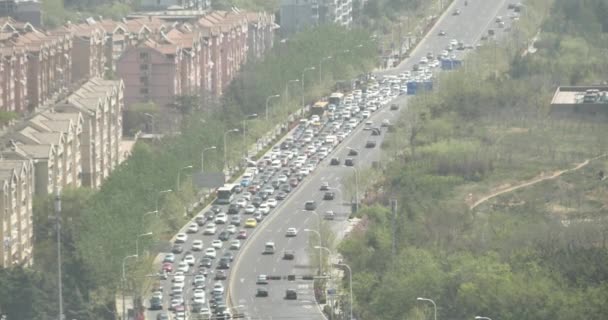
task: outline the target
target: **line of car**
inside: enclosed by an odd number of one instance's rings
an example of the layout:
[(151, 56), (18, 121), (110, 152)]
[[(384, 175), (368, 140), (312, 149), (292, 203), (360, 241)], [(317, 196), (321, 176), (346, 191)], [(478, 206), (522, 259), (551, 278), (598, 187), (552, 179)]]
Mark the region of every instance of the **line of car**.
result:
[[(169, 295), (168, 309), (173, 311), (175, 320), (187, 319), (189, 313), (195, 313), (203, 317), (211, 317), (215, 319), (230, 318), (230, 312), (226, 304), (223, 284), (234, 258), (234, 252), (239, 250), (243, 241), (248, 237), (247, 229), (253, 230), (289, 193), (325, 159), (337, 145), (368, 117), (399, 93), (386, 85), (372, 82), (366, 92), (356, 90), (349, 94), (340, 105), (329, 108), (325, 118), (314, 114), (309, 121), (303, 122), (293, 133), (258, 162), (256, 167), (248, 168), (235, 191), (239, 196), (227, 206), (214, 205), (207, 211), (198, 215), (183, 231), (177, 234), (170, 253), (165, 254), (160, 271), (160, 283), (154, 291), (150, 300), (150, 309), (165, 309), (165, 295)], [(359, 152), (351, 148), (350, 158), (345, 159), (345, 165), (355, 166), (354, 158)], [(295, 237), (298, 233), (297, 227), (289, 227), (286, 233), (286, 237)], [(294, 250), (287, 250), (283, 253), (286, 260), (295, 260)], [(297, 293), (291, 289), (286, 292), (286, 298), (297, 298)], [(215, 282), (210, 285), (210, 271), (215, 265), (216, 270), (213, 276)], [(168, 313), (159, 312), (156, 319), (168, 319)], [(335, 195), (330, 192), (326, 194), (328, 200), (333, 199)], [(367, 122), (366, 127), (374, 128), (372, 123)], [(326, 216), (333, 220), (333, 211)], [(372, 136), (377, 135), (379, 131), (372, 130)], [(336, 165), (334, 157), (329, 164)], [(399, 109), (395, 104), (390, 110)]]

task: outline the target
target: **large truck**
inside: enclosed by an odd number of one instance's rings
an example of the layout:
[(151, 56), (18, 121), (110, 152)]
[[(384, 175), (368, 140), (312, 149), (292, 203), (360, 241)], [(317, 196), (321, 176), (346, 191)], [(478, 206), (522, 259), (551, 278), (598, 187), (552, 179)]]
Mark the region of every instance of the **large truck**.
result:
[(407, 94), (410, 95), (414, 95), (418, 93), (420, 91), (431, 91), (433, 88), (433, 82), (431, 81), (415, 82), (417, 81), (411, 81), (407, 83)]
[(342, 103), (344, 99), (344, 94), (339, 92), (335, 92), (331, 94), (328, 100), (328, 103), (336, 106), (340, 106)]
[(312, 115), (317, 115), (320, 117), (322, 117), (326, 111), (328, 103), (327, 101), (318, 101), (312, 106), (311, 111)]
[(442, 70), (453, 70), (458, 68), (462, 66), (462, 62), (461, 60), (453, 59), (445, 59), (441, 61), (441, 66)]

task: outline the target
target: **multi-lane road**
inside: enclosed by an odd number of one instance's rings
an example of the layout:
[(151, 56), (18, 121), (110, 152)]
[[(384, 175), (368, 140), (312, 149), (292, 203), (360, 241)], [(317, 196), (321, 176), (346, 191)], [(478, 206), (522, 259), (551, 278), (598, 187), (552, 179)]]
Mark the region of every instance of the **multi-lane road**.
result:
[[(344, 161), (349, 148), (359, 150), (359, 155), (354, 156), (356, 169), (363, 170), (380, 158), (380, 142), (387, 133), (384, 129), (381, 136), (370, 137), (370, 131), (364, 131), (361, 124), (321, 162), (311, 174), (283, 201), (253, 230), (249, 229), (249, 238), (244, 241), (240, 250), (229, 250), (226, 242), (217, 256), (230, 251), (236, 255), (230, 268), (227, 281), (223, 281), (229, 306), (236, 308), (232, 311), (244, 314), (251, 319), (324, 319), (314, 299), (312, 282), (298, 277), (296, 281), (272, 280), (265, 286), (269, 293), (269, 297), (256, 297), (256, 277), (261, 274), (278, 276), (315, 274), (317, 268), (308, 261), (309, 242), (318, 241), (316, 234), (304, 232), (306, 228), (317, 230), (318, 216), (304, 209), (304, 202), (314, 199), (318, 205), (316, 211), (321, 217), (326, 210), (336, 211), (336, 219), (329, 223), (336, 234), (341, 235), (348, 224), (347, 218), (350, 207), (342, 205), (349, 201), (343, 191), (336, 191), (336, 200), (322, 201), (323, 192), (318, 189), (325, 181), (333, 188), (344, 190), (344, 184), (354, 173), (353, 167), (329, 166), (329, 158), (337, 157)], [(506, 0), (493, 1), (469, 0), (466, 7), (463, 0), (455, 0), (429, 33), (411, 54), (410, 58), (401, 63), (398, 68), (378, 72), (379, 75), (398, 74), (409, 69), (430, 51), (436, 55), (444, 49), (452, 38), (474, 46), (489, 28), (503, 32), (495, 23), (496, 16), (503, 16), (508, 24)], [(386, 119), (395, 124), (399, 113), (385, 106), (368, 118), (377, 126)], [(187, 304), (192, 300), (191, 282), (202, 256), (202, 252), (193, 252), (197, 263), (187, 275), (184, 297)], [(206, 249), (217, 236), (201, 236), (202, 230), (191, 236), (184, 245), (185, 250), (190, 250), (193, 239), (202, 239)], [(261, 255), (267, 241), (274, 241), (277, 252), (273, 255)], [(164, 281), (164, 304), (166, 309), (169, 303), (168, 295), (171, 290), (171, 279)], [(285, 300), (286, 289), (295, 289), (298, 294), (298, 300)], [(295, 250), (295, 260), (283, 260), (283, 250)], [(206, 292), (213, 284), (215, 268), (209, 268)], [(285, 237), (285, 231), (293, 226), (300, 231), (296, 237)], [(365, 148), (365, 143), (372, 138), (379, 142), (375, 148)], [(403, 107), (407, 101), (407, 96), (400, 96), (395, 102)], [(147, 313), (147, 319), (155, 319), (159, 312), (151, 311)], [(438, 36), (439, 31), (445, 31), (446, 36)], [(457, 9), (461, 10), (459, 15), (451, 14)], [(459, 56), (465, 52), (459, 51)]]

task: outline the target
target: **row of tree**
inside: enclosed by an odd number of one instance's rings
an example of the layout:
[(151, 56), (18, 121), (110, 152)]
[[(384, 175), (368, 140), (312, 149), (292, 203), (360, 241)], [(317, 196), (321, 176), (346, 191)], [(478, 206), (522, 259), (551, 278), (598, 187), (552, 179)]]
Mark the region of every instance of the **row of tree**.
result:
[[(566, 209), (575, 217), (585, 217), (568, 224), (552, 213), (548, 206), (573, 193), (579, 194), (577, 201), (590, 201), (591, 194), (601, 194), (606, 189), (594, 173), (606, 166), (602, 162), (581, 173), (574, 173), (562, 182), (548, 182), (500, 197), (472, 210), (468, 206), (480, 195), (491, 193), (491, 186), (529, 179), (540, 172), (560, 169), (593, 157), (608, 147), (604, 137), (608, 130), (604, 123), (585, 122), (580, 119), (551, 119), (548, 105), (556, 85), (588, 84), (605, 79), (607, 63), (602, 54), (602, 43), (588, 40), (605, 37), (593, 27), (604, 23), (601, 13), (607, 1), (556, 1), (550, 11), (546, 11), (547, 1), (526, 1), (527, 18), (522, 16), (521, 28), (540, 16), (563, 17), (549, 19), (544, 23), (537, 52), (522, 55), (527, 45), (521, 37), (536, 29), (522, 30), (503, 45), (485, 45), (478, 53), (468, 57), (465, 69), (440, 76), (437, 92), (420, 95), (410, 100), (407, 111), (386, 143), (385, 153), (393, 160), (385, 167), (383, 183), (374, 189), (387, 190), (378, 197), (377, 203), (360, 211), (361, 222), (338, 248), (354, 271), (353, 285), (357, 319), (428, 319), (433, 313), (432, 303), (416, 300), (420, 297), (433, 299), (437, 304), (438, 319), (470, 319), (479, 316), (502, 319), (601, 319), (607, 314), (608, 276), (606, 243), (608, 226), (600, 217), (606, 212), (601, 203), (594, 207), (573, 204)], [(398, 208), (395, 215), (388, 208), (390, 199), (398, 200)]]

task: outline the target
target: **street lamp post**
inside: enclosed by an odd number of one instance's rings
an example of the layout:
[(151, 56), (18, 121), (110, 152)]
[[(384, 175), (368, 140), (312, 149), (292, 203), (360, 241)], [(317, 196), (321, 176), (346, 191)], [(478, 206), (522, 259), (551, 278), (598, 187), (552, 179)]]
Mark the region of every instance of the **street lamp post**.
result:
[(201, 173), (205, 172), (204, 171), (204, 152), (210, 150), (215, 150), (216, 148), (216, 146), (210, 146), (212, 147), (204, 148), (201, 152)]
[(351, 168), (354, 170), (355, 174), (355, 189), (356, 187), (355, 194), (355, 211), (358, 211), (359, 192), (359, 173), (358, 169), (354, 166), (350, 166), (349, 168)]
[[(320, 231), (318, 231), (310, 229), (304, 229), (305, 232), (309, 232), (314, 233), (318, 236), (319, 243), (319, 247), (321, 244), (321, 236)], [(322, 266), (321, 259), (321, 249), (319, 249), (319, 273), (321, 273)]]
[(321, 84), (322, 80), (322, 66), (323, 62), (327, 60), (332, 59), (332, 56), (328, 56), (323, 58), (322, 58), (319, 63), (319, 81)]
[(178, 170), (177, 181), (177, 188), (178, 192), (180, 188), (180, 182), (181, 172), (186, 169), (192, 169), (193, 167), (192, 165), (188, 165), (188, 166), (183, 167)]
[(301, 96), (302, 101), (301, 102), (303, 108), (305, 103), (304, 97), (305, 93), (305, 81), (304, 83), (305, 78), (304, 77), (306, 72), (308, 71), (312, 71), (316, 69), (315, 67), (308, 67), (310, 68), (305, 68), (302, 73), (301, 82), (302, 94), (302, 98)]
[(272, 98), (277, 98), (281, 96), (277, 94), (276, 95), (272, 95), (267, 97), (265, 107), (265, 120), (268, 121), (269, 111), (269, 103)]
[(125, 301), (126, 281), (126, 277), (125, 264), (128, 259), (133, 258), (138, 258), (138, 255), (130, 255), (123, 258), (122, 265), (122, 281), (123, 285), (122, 296), (122, 320), (126, 319), (126, 306)]
[(492, 320), (491, 318), (482, 316), (475, 316), (475, 318), (473, 319), (480, 320)]
[(344, 267), (348, 269), (349, 273), (349, 288), (350, 294), (349, 292), (350, 301), (350, 305), (349, 307), (350, 311), (350, 315), (349, 320), (352, 320), (353, 318), (353, 299), (352, 280), (352, 270), (349, 265), (348, 265), (344, 263), (339, 263), (335, 265)]
[(433, 304), (434, 310), (434, 320), (438, 319), (437, 318), (437, 307), (435, 302), (431, 299), (419, 297), (418, 296), (417, 301), (424, 301), (431, 302)]
[[(326, 250), (328, 254), (328, 260), (331, 259), (331, 250), (329, 248), (322, 246), (315, 246), (314, 248), (319, 250), (319, 260), (322, 261), (321, 249), (322, 250)], [(321, 271), (320, 269), (320, 274), (323, 275), (322, 269)], [(320, 264), (321, 266), (323, 265), (321, 264)]]
[(142, 226), (144, 225), (144, 221), (146, 216), (152, 214), (158, 214), (158, 211), (157, 210), (153, 211), (147, 212), (142, 215)]
[(298, 79), (294, 79), (292, 80), (288, 80), (287, 84), (286, 85), (286, 98), (289, 102), (289, 84), (292, 83), (298, 83), (301, 81)]
[[(61, 201), (60, 192), (58, 189), (56, 192), (54, 205), (56, 229), (57, 235), (57, 254), (58, 268), (57, 272), (58, 280), (58, 295), (59, 313), (58, 320), (63, 320), (64, 319), (62, 287), (62, 269), (61, 246), (61, 221), (60, 217), (61, 213)], [(11, 253), (9, 251), (9, 256)]]
[(226, 130), (228, 131), (224, 132), (223, 140), (224, 148), (224, 171), (226, 170), (227, 166), (227, 135), (230, 133), (240, 132), (238, 128), (233, 128), (235, 129)]
[(148, 236), (152, 236), (153, 234), (153, 232), (147, 232), (149, 233), (139, 234), (136, 238), (136, 256), (139, 256), (139, 238), (141, 237)]
[(155, 210), (158, 214), (159, 210), (159, 204), (160, 196), (163, 194), (168, 193), (174, 191), (171, 189), (166, 189), (168, 190), (163, 190), (158, 193), (156, 200), (155, 206)]
[(258, 113), (254, 113), (249, 115), (242, 121), (243, 123), (243, 139), (245, 147), (245, 157), (248, 157), (247, 142), (247, 121), (250, 120), (256, 119), (258, 117)]

